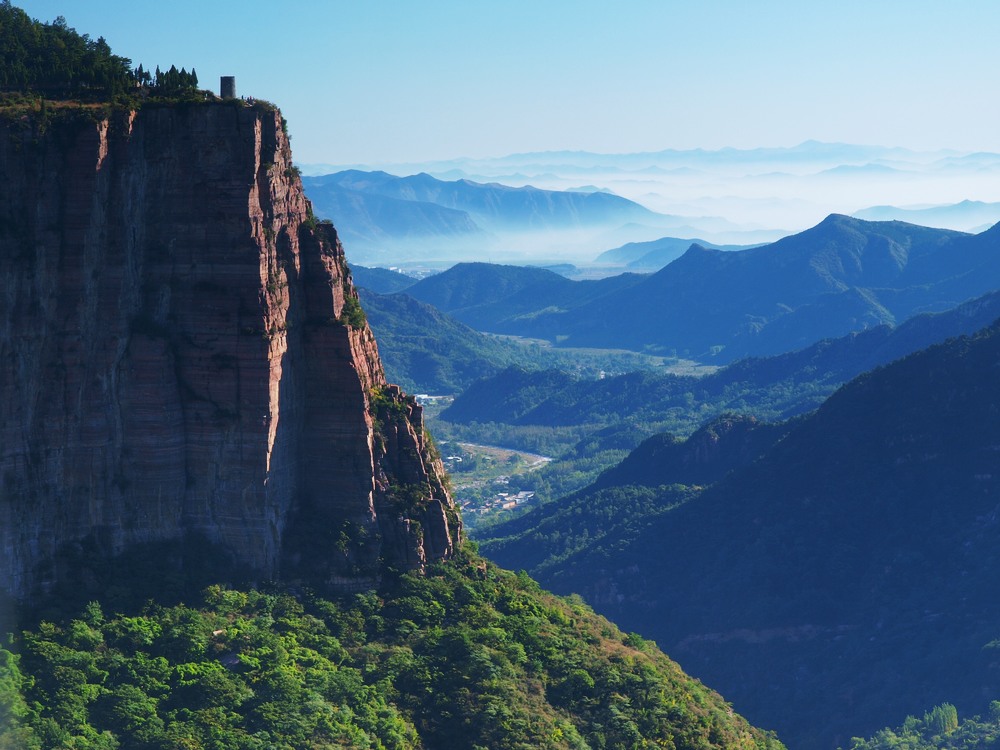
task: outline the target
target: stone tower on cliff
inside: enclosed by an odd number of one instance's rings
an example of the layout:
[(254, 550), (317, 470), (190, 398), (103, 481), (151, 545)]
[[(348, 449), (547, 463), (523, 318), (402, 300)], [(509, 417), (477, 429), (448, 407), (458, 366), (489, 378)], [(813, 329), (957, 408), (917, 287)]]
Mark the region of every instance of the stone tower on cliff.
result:
[(146, 545), (202, 539), (259, 578), (304, 578), (344, 588), (373, 586), (387, 567), (412, 568), (453, 554), (461, 524), (443, 483), (443, 469), (428, 450), (419, 406), (386, 381), (372, 333), (365, 324), (335, 230), (314, 218), (293, 164), (280, 113), (267, 106), (230, 101), (186, 106), (154, 106), (100, 117), (70, 112), (44, 123), (28, 118), (0, 124), (0, 283), (0, 591), (24, 599), (79, 570), (94, 555), (106, 558)]

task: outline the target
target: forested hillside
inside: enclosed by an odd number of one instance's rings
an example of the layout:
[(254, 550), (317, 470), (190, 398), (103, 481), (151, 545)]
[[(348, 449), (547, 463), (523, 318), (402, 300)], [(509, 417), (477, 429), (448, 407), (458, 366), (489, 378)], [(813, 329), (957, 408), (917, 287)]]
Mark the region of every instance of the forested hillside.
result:
[(535, 372), (557, 367), (569, 379), (581, 378), (593, 380), (602, 375), (654, 369), (660, 366), (661, 359), (631, 352), (592, 350), (569, 351), (530, 341), (517, 341), (476, 331), (432, 306), (414, 299), (405, 293), (381, 294), (362, 288), (359, 292), (367, 319), (378, 339), (380, 351), (389, 379), (412, 392), (439, 394), (460, 394), (475, 382), (492, 378), (508, 368), (530, 368)]
[[(495, 531), (483, 548), (502, 565), (526, 568), (557, 591), (581, 593), (603, 613), (657, 641), (696, 674), (719, 688), (753, 720), (774, 726), (795, 747), (832, 747), (928, 706), (951, 701), (967, 714), (985, 711), (988, 699), (1000, 696), (1000, 677), (993, 654), (1000, 616), (994, 583), (1000, 502), (1000, 382), (995, 375), (1000, 359), (1000, 326), (971, 337), (952, 340), (862, 376), (837, 392), (814, 414), (787, 428), (787, 435), (757, 459), (703, 490), (684, 484), (636, 487), (622, 471), (606, 483), (541, 509)], [(659, 474), (658, 482), (701, 482), (705, 477)]]
[(598, 380), (576, 379), (566, 374), (518, 371), (505, 372), (470, 387), (441, 417), (458, 424), (495, 422), (523, 426), (605, 425), (621, 422), (659, 423), (677, 434), (689, 434), (706, 421), (726, 411), (743, 411), (765, 419), (780, 419), (813, 409), (840, 384), (866, 371), (956, 335), (972, 333), (1000, 317), (1000, 293), (990, 293), (946, 312), (916, 316), (898, 327), (885, 326), (818, 343), (798, 351), (772, 357), (744, 359), (710, 375), (690, 377), (644, 371)]
[(26, 631), (0, 652), (0, 747), (22, 750), (38, 748), (212, 748), (216, 750), (332, 748), (573, 748), (780, 749), (774, 737), (750, 727), (716, 694), (688, 677), (653, 645), (634, 635), (625, 635), (577, 600), (562, 600), (541, 591), (527, 576), (507, 573), (475, 557), (463, 555), (452, 563), (436, 566), (427, 576), (407, 575), (380, 591), (335, 600), (279, 589), (259, 591), (212, 586), (188, 606), (161, 600), (133, 610), (113, 593), (102, 602), (93, 601), (69, 619), (45, 620)]
[(988, 715), (961, 718), (954, 705), (946, 703), (935, 707), (920, 716), (908, 716), (899, 727), (881, 729), (869, 739), (852, 738), (849, 750), (988, 750), (1000, 744), (1000, 701), (992, 701)]
[(622, 274), (598, 280), (572, 281), (550, 270), (539, 268), (479, 263), (460, 263), (444, 272), (427, 278), (408, 288), (408, 294), (441, 310), (478, 330), (500, 333), (550, 338), (560, 331), (546, 323), (536, 324), (540, 320), (597, 304), (609, 293), (627, 290), (643, 281), (644, 276), (639, 274)]
[(499, 371), (525, 360), (526, 352), (524, 347), (479, 333), (447, 316), (432, 307), (403, 294), (380, 294), (364, 289), (359, 292), (367, 318), (378, 339), (380, 352), (389, 377), (407, 390), (438, 394), (459, 393), (472, 382), (494, 375)]
[(402, 290), (416, 283), (416, 279), (399, 272), (384, 268), (376, 267), (368, 267), (352, 264), (351, 269), (354, 282), (357, 287), (369, 290), (378, 294), (391, 294)]

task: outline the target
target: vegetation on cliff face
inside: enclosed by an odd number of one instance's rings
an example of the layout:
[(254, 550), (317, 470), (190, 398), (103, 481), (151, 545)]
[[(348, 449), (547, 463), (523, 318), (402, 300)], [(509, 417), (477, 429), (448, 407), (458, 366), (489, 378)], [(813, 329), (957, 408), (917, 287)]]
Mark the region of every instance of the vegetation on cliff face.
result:
[(210, 586), (196, 606), (148, 604), (137, 612), (113, 613), (96, 601), (71, 617), (38, 623), (0, 651), (0, 747), (5, 748), (262, 748), (642, 748), (781, 748), (774, 736), (752, 728), (717, 695), (683, 673), (652, 644), (619, 631), (576, 599), (559, 599), (541, 591), (527, 576), (503, 572), (466, 551), (453, 562), (434, 566), (427, 575), (405, 574), (385, 591), (336, 600), (278, 590), (263, 593)]

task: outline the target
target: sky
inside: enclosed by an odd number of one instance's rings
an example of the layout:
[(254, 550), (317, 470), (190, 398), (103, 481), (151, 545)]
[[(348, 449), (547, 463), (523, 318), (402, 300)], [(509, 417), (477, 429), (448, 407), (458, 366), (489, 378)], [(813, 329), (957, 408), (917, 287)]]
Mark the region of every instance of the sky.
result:
[(611, 0), (285, 0), (281, 3), (252, 0), (179, 0), (151, 3), (128, 0), (13, 0), (34, 18), (48, 22), (61, 14), (78, 32), (106, 38), (114, 51), (148, 67), (195, 67), (203, 87), (217, 89), (219, 75), (236, 75), (239, 93), (276, 102), (290, 123), (296, 162), (370, 166), (563, 149), (618, 153), (697, 148), (792, 146), (806, 140), (900, 146), (923, 150), (1000, 151), (1000, 100), (998, 89), (1000, 6), (995, 0), (869, 0), (861, 1)]

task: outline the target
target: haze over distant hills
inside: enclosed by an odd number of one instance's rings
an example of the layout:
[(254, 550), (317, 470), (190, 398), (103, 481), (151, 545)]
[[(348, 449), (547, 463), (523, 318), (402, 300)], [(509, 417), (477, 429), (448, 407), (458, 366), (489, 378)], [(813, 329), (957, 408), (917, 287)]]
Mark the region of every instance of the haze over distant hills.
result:
[(386, 173), (350, 170), (303, 180), (318, 215), (335, 220), (355, 262), (394, 263), (415, 258), (480, 258), (485, 250), (500, 256), (529, 258), (528, 251), (542, 251), (542, 257), (560, 258), (558, 247), (600, 247), (623, 230), (622, 238), (631, 237), (637, 226), (655, 227), (654, 234), (684, 226), (684, 220), (655, 213), (633, 201), (606, 192), (550, 191), (527, 186), (512, 187), (495, 183), (484, 184), (466, 180), (443, 181), (424, 173), (402, 178)]
[(487, 264), (462, 264), (412, 285), (406, 292), (479, 330), (547, 339), (563, 346), (620, 348), (725, 362), (752, 355), (768, 355), (803, 348), (814, 342), (887, 323), (898, 323), (918, 313), (945, 310), (1000, 286), (1000, 227), (975, 235), (896, 222), (868, 222), (834, 214), (809, 230), (767, 245), (736, 252), (714, 250), (694, 245), (682, 256), (653, 275), (626, 274), (595, 281), (570, 281), (548, 271)]
[(1000, 221), (1000, 202), (988, 203), (980, 201), (965, 200), (956, 204), (910, 208), (891, 206), (875, 206), (855, 212), (854, 216), (865, 220), (880, 221), (898, 220), (928, 226), (955, 229), (966, 231), (983, 231)]
[[(644, 153), (608, 154), (568, 151), (514, 154), (502, 157), (399, 164), (349, 165), (364, 170), (380, 169), (403, 175), (424, 172), (440, 180), (467, 180), (518, 187), (529, 185), (546, 190), (603, 189), (634, 201), (656, 212), (674, 217), (674, 226), (665, 232), (644, 222), (633, 223), (626, 237), (624, 228), (598, 245), (568, 241), (550, 243), (552, 252), (575, 261), (591, 261), (598, 253), (628, 242), (652, 241), (666, 236), (698, 237), (715, 244), (757, 244), (808, 228), (832, 212), (850, 215), (875, 207), (946, 207), (969, 202), (1000, 203), (1000, 154), (950, 151), (923, 152), (897, 148), (808, 141), (790, 148), (664, 150)], [(997, 220), (961, 210), (942, 223), (936, 218), (926, 223), (964, 231), (978, 231)], [(313, 176), (344, 170), (348, 165), (307, 165), (304, 170)], [(860, 217), (880, 220), (894, 218), (923, 223), (926, 217), (879, 213)], [(453, 259), (485, 259), (471, 252)], [(548, 249), (543, 241), (532, 246), (537, 249)]]
[(635, 271), (657, 270), (680, 257), (694, 244), (710, 249), (723, 250), (745, 250), (754, 245), (720, 245), (701, 239), (687, 239), (671, 237), (664, 237), (656, 240), (645, 242), (631, 242), (619, 247), (601, 253), (595, 260), (595, 264), (621, 265)]

